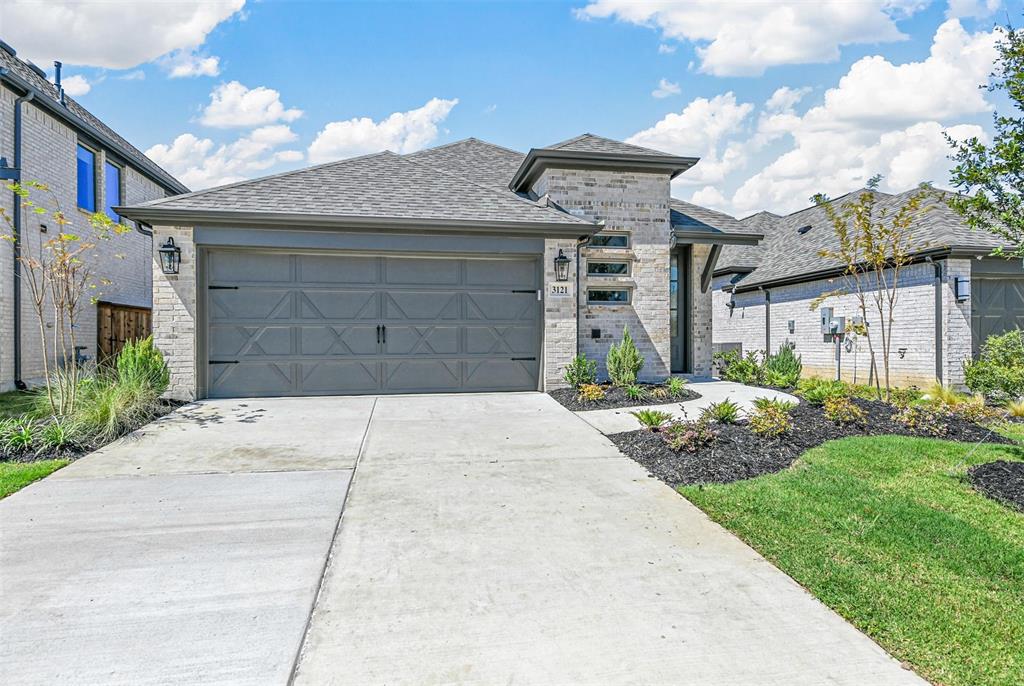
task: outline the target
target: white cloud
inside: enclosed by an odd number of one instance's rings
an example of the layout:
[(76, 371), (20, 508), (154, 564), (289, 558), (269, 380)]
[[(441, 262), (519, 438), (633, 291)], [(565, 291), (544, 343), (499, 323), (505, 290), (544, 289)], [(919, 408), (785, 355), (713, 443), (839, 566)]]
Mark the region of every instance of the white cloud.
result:
[(190, 133), (181, 134), (170, 144), (158, 144), (147, 150), (146, 154), (192, 189), (200, 189), (234, 182), (254, 177), (281, 163), (296, 163), (305, 157), (299, 150), (275, 150), (279, 146), (298, 140), (296, 135), (287, 125), (274, 125), (258, 128), (230, 143), (217, 146), (210, 138), (199, 138)]
[(728, 202), (724, 195), (714, 186), (706, 186), (692, 193), (691, 200), (694, 204), (713, 209), (719, 209), (728, 207)]
[(88, 2), (49, 0), (4, 0), (0, 5), (0, 25), (20, 55), (43, 65), (57, 59), (69, 64), (119, 69), (132, 68), (178, 50), (191, 50), (200, 46), (215, 27), (241, 10), (246, 0), (213, 0), (166, 2)]
[(734, 94), (729, 92), (709, 99), (701, 97), (693, 100), (680, 113), (669, 113), (652, 127), (641, 131), (628, 138), (627, 142), (665, 152), (687, 156), (701, 156), (701, 161), (696, 166), (677, 178), (677, 185), (707, 184), (721, 182), (725, 176), (742, 165), (745, 155), (741, 145), (728, 143), (722, 150), (719, 143), (729, 136), (742, 130), (743, 124), (754, 107), (751, 103), (738, 103)]
[(87, 79), (80, 75), (71, 75), (73, 76), (62, 77), (61, 85), (67, 94), (73, 97), (80, 97), (91, 91), (91, 85)]
[(403, 154), (421, 149), (436, 139), (438, 132), (438, 124), (445, 120), (452, 108), (458, 103), (458, 99), (445, 99), (433, 98), (423, 106), (406, 112), (396, 112), (377, 122), (367, 117), (355, 118), (344, 121), (330, 122), (320, 131), (308, 150), (309, 159), (313, 163), (327, 162), (353, 156), (388, 150)]
[(771, 112), (787, 112), (792, 110), (812, 89), (808, 87), (800, 88), (792, 88), (784, 86), (774, 91), (765, 104), (765, 109)]
[(921, 7), (919, 0), (867, 0), (856, 2), (841, 0), (754, 2), (747, 0), (596, 0), (576, 12), (583, 19), (613, 18), (630, 23), (659, 28), (664, 39), (695, 42), (701, 71), (721, 76), (734, 75), (758, 75), (771, 66), (836, 61), (841, 46), (855, 44), (873, 44), (903, 40), (907, 37), (897, 28), (895, 19), (912, 13)]
[(674, 82), (671, 82), (664, 78), (659, 80), (658, 86), (652, 93), (652, 97), (660, 99), (680, 94), (681, 90), (679, 84)]
[(1001, 0), (949, 0), (946, 15), (949, 18), (983, 18), (991, 15), (1001, 6)]
[(202, 76), (214, 77), (220, 74), (220, 61), (218, 57), (200, 55), (192, 51), (181, 50), (173, 53), (163, 60), (163, 66), (167, 70), (169, 78), (186, 78)]
[(658, 54), (674, 54), (678, 48), (676, 46), (664, 43), (660, 43), (658, 47)]
[(145, 80), (146, 74), (142, 69), (137, 69), (115, 77), (121, 80), (132, 81), (136, 81)]
[(281, 101), (279, 92), (262, 86), (250, 89), (235, 80), (218, 86), (210, 93), (210, 102), (203, 110), (200, 120), (203, 125), (220, 128), (245, 127), (258, 126), (282, 121), (291, 122), (302, 116), (302, 110), (285, 108)]

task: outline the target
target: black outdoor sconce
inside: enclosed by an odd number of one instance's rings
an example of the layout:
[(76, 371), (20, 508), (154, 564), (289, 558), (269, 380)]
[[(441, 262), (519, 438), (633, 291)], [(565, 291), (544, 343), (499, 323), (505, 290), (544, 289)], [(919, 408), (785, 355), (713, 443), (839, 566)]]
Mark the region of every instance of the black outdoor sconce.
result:
[(162, 272), (168, 275), (178, 274), (179, 270), (181, 250), (178, 246), (176, 246), (172, 237), (168, 237), (167, 241), (158, 250)]
[(559, 249), (558, 255), (554, 258), (554, 263), (556, 280), (560, 282), (568, 281), (569, 275), (569, 268), (571, 260), (564, 253), (562, 249)]

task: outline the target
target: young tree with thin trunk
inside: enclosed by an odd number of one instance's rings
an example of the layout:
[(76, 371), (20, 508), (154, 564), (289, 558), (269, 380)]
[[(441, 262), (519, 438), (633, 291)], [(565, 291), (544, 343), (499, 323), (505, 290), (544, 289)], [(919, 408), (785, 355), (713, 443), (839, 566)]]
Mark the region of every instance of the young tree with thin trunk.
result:
[[(813, 201), (824, 209), (837, 239), (837, 247), (819, 251), (820, 256), (837, 261), (842, 265), (845, 288), (824, 294), (811, 303), (813, 310), (829, 297), (853, 293), (864, 325), (856, 331), (867, 340), (872, 374), (879, 399), (889, 400), (891, 390), (890, 379), (890, 356), (896, 309), (900, 294), (900, 280), (905, 266), (911, 262), (912, 256), (928, 245), (915, 238), (916, 223), (929, 208), (928, 200), (935, 197), (935, 193), (926, 183), (897, 208), (881, 204), (876, 191), (882, 177), (875, 176), (870, 180), (865, 191), (852, 200), (838, 206), (822, 194), (814, 196)], [(874, 314), (878, 321), (877, 334), (868, 323)], [(882, 360), (879, 374), (879, 356)]]

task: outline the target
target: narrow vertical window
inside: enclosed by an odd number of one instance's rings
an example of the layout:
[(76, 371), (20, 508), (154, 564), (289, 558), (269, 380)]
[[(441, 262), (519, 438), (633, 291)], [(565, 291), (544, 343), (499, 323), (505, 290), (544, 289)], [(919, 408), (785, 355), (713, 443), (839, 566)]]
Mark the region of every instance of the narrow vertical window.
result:
[(77, 149), (77, 201), (78, 207), (89, 212), (96, 212), (96, 184), (95, 153), (87, 148), (79, 145)]
[(104, 211), (110, 219), (116, 222), (120, 222), (120, 216), (112, 209), (123, 204), (121, 170), (121, 168), (109, 162), (105, 162), (104, 169), (104, 183), (105, 187), (104, 198)]

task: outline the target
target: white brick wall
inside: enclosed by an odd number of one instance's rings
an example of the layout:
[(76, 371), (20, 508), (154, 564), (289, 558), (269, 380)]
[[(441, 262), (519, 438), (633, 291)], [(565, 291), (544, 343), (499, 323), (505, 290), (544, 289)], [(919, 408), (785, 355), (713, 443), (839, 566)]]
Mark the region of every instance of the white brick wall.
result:
[[(71, 223), (69, 229), (89, 236), (88, 214), (77, 209), (77, 133), (29, 102), (23, 105), (23, 180), (44, 182), (53, 190), (62, 210)], [(149, 307), (152, 300), (151, 279), (151, 239), (133, 230), (99, 244), (92, 258), (97, 287), (90, 292), (93, 298), (121, 304)], [(13, 348), (13, 258), (10, 244), (4, 241), (0, 251), (0, 390), (9, 390), (14, 384)], [(37, 322), (27, 287), (22, 287), (22, 379), (30, 383), (43, 381), (43, 360)], [(139, 203), (164, 196), (164, 190), (129, 167), (122, 172), (125, 204)], [(13, 118), (15, 94), (6, 88), (0, 88), (0, 154), (13, 164)], [(23, 213), (22, 238), (24, 252), (37, 251), (40, 244), (56, 227), (51, 217)], [(85, 347), (83, 354), (94, 358), (96, 354), (96, 307), (90, 302), (85, 302), (75, 329), (76, 343)], [(104, 150), (98, 150), (96, 157), (97, 208), (101, 208), (104, 184)], [(13, 207), (11, 193), (3, 188), (0, 192), (0, 203), (10, 215)], [(48, 233), (43, 233), (41, 225), (46, 225)]]
[[(544, 360), (543, 371), (545, 389), (557, 388), (565, 385), (563, 378), (564, 370), (576, 354), (577, 342), (577, 323), (574, 297), (561, 297), (552, 295), (552, 286), (567, 286), (574, 289), (574, 275), (577, 264), (576, 245), (575, 241), (557, 240), (545, 240), (544, 264), (545, 268), (544, 337), (543, 349)], [(572, 260), (569, 267), (570, 281), (566, 284), (560, 284), (555, 280), (554, 267), (554, 260), (560, 250)]]
[[(171, 376), (168, 397), (183, 400), (193, 400), (196, 396), (196, 256), (191, 227), (154, 227), (152, 270), (153, 296), (153, 309), (152, 324), (154, 341), (167, 360)], [(181, 251), (181, 258), (178, 275), (163, 275), (156, 250), (171, 236)]]

